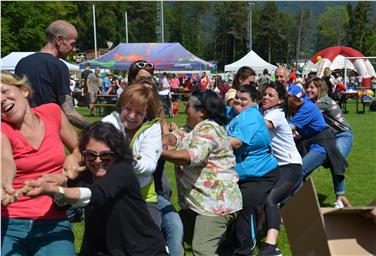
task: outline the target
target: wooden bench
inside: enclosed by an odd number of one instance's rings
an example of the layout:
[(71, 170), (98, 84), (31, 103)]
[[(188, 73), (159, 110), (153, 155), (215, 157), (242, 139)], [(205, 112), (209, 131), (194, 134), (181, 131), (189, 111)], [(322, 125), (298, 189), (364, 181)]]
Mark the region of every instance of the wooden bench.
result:
[(117, 104), (109, 103), (94, 103), (93, 106), (96, 110), (96, 111), (99, 116), (103, 116), (101, 115), (104, 114), (104, 109), (105, 107), (109, 107), (112, 108), (112, 111), (116, 108)]
[(357, 109), (357, 113), (361, 113), (364, 114), (365, 112), (365, 107), (371, 105), (369, 104), (373, 101), (371, 100), (360, 100), (362, 105), (362, 109), (360, 111), (358, 108), (358, 101), (356, 105)]
[(183, 102), (187, 102), (190, 97), (191, 97), (192, 93), (189, 91), (185, 92), (184, 91), (180, 92), (172, 92), (171, 95), (173, 100), (175, 97), (179, 97), (180, 95), (181, 99), (180, 101)]

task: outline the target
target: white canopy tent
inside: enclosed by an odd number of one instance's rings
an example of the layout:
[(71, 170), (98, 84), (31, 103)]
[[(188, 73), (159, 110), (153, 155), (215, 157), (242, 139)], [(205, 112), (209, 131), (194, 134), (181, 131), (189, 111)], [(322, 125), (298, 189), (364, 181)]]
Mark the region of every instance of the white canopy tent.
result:
[(262, 74), (262, 73), (265, 68), (269, 70), (269, 74), (274, 72), (277, 68), (277, 66), (271, 64), (264, 60), (256, 53), (252, 50), (249, 53), (239, 60), (233, 63), (226, 65), (225, 66), (225, 72), (237, 72), (238, 69), (244, 66), (248, 66), (252, 68), (257, 74)]
[[(13, 52), (3, 58), (0, 59), (0, 64), (1, 70), (5, 70), (9, 71), (14, 72), (16, 66), (19, 61), (23, 58), (29, 55), (35, 53), (33, 52)], [(61, 60), (65, 63), (70, 71), (79, 71), (79, 66), (77, 65), (72, 64), (62, 59), (59, 60)]]

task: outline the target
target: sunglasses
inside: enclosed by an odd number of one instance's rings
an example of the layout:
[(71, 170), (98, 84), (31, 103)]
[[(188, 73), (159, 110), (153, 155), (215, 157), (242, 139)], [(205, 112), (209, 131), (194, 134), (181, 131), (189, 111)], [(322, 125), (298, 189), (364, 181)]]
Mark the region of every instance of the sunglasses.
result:
[(153, 69), (154, 67), (155, 66), (151, 63), (143, 62), (138, 62), (137, 61), (136, 66), (141, 69), (148, 67), (146, 68), (150, 68)]
[(85, 159), (91, 161), (95, 161), (99, 156), (102, 161), (107, 161), (112, 160), (114, 153), (115, 152), (109, 151), (103, 151), (98, 153), (93, 151), (83, 151), (83, 155)]

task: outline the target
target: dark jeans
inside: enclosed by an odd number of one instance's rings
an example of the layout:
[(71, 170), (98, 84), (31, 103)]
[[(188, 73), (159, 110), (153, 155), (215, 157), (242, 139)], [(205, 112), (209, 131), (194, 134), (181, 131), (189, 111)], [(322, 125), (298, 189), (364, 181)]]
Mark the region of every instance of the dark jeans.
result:
[(256, 244), (257, 227), (258, 227), (260, 217), (265, 205), (265, 201), (273, 187), (278, 177), (278, 170), (276, 168), (261, 177), (257, 177), (239, 182), (239, 187), (242, 193), (243, 205), (243, 209), (239, 212), (235, 222), (235, 236), (236, 236), (238, 245), (234, 252), (234, 255), (239, 256), (249, 256)]

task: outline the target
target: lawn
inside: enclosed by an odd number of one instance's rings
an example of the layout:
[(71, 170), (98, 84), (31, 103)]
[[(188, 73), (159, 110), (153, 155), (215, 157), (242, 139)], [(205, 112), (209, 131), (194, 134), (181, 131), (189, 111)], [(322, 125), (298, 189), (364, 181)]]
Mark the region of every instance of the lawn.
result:
[[(352, 127), (354, 135), (354, 144), (351, 152), (348, 158), (349, 166), (346, 175), (345, 185), (346, 195), (351, 202), (353, 206), (359, 206), (367, 204), (371, 199), (376, 198), (376, 129), (376, 112), (369, 112), (367, 107), (365, 114), (356, 114), (355, 101), (349, 100), (346, 108), (350, 111), (345, 115)], [(316, 169), (312, 175), (316, 188), (321, 206), (333, 206), (335, 199), (330, 173), (328, 169), (322, 168)], [(178, 208), (177, 201), (176, 185), (173, 170), (173, 164), (167, 163), (165, 167), (174, 192), (172, 199), (174, 205)], [(279, 245), (284, 256), (291, 255), (287, 237), (282, 224), (279, 240)], [(75, 240), (76, 250), (79, 251), (80, 243), (82, 238), (83, 228), (83, 222), (74, 224)], [(180, 104), (179, 113), (176, 117), (171, 118), (167, 118), (167, 122), (174, 122), (181, 126), (185, 121), (184, 109)], [(83, 107), (78, 110), (91, 122), (101, 119), (99, 117), (90, 117), (88, 111)], [(191, 255), (189, 252), (185, 255)]]

